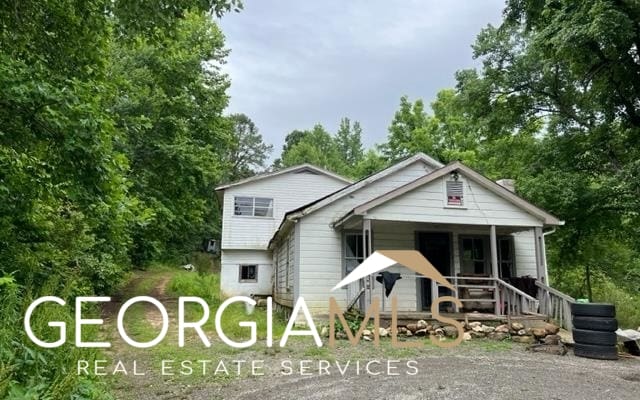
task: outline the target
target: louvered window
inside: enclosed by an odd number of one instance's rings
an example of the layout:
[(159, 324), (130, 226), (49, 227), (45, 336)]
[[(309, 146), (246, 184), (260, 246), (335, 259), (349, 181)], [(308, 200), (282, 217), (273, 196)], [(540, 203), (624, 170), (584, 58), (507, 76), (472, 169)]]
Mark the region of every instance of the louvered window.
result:
[(463, 197), (463, 182), (459, 181), (446, 181), (447, 201), (447, 206), (464, 206)]

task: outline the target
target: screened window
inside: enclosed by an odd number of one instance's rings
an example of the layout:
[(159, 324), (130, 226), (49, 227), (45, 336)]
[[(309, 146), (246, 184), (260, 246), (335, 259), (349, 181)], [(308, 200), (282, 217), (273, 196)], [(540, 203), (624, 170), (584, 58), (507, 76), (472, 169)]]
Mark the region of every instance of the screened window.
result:
[(240, 283), (257, 282), (257, 265), (240, 265), (239, 278)]
[[(488, 236), (474, 236), (472, 237), (466, 236), (460, 238), (461, 256), (461, 265), (463, 273), (479, 274), (486, 275), (490, 274), (491, 263), (490, 260), (490, 240)], [(514, 244), (513, 237), (509, 236), (497, 237), (498, 262), (500, 278), (509, 278), (514, 276), (515, 267)]]
[(462, 271), (466, 273), (481, 274), (486, 274), (486, 269), (487, 261), (485, 253), (485, 242), (483, 237), (466, 237), (461, 239), (462, 241)]
[(463, 206), (463, 182), (459, 181), (446, 181), (447, 203), (448, 206)]
[(364, 261), (364, 256), (363, 235), (360, 233), (347, 233), (343, 236), (345, 237), (344, 250), (345, 275), (348, 274), (355, 269), (358, 265)]
[(510, 238), (498, 238), (498, 253), (500, 272), (500, 278), (511, 278), (514, 273), (514, 259), (513, 238), (509, 237)]
[(234, 215), (241, 216), (266, 217), (273, 217), (273, 198), (249, 197), (243, 197), (239, 196), (235, 198), (234, 211)]

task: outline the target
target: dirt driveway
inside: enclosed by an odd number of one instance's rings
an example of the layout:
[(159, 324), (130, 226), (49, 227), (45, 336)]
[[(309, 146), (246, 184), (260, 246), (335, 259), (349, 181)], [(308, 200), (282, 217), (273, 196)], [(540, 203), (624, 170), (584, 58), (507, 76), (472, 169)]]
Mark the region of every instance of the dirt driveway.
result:
[(208, 388), (191, 392), (190, 399), (361, 399), (564, 399), (638, 399), (640, 395), (640, 364), (639, 360), (598, 361), (579, 358), (572, 355), (560, 356), (528, 353), (521, 346), (510, 350), (499, 352), (465, 348), (441, 353), (437, 356), (417, 359), (419, 373), (415, 376), (403, 374), (397, 376), (358, 374), (354, 372), (341, 376), (268, 376), (232, 382), (222, 388)]

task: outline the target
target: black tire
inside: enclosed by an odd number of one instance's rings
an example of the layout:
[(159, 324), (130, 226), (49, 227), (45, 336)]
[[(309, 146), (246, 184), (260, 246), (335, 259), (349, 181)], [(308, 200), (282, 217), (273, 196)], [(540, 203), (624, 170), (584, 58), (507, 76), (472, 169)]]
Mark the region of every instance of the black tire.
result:
[(588, 330), (608, 332), (612, 332), (616, 331), (618, 327), (618, 323), (615, 318), (595, 317), (575, 316), (573, 319), (573, 327), (577, 329), (584, 329)]
[(574, 348), (574, 355), (580, 357), (596, 359), (607, 360), (618, 360), (617, 346), (604, 346), (594, 345), (575, 343)]
[(575, 343), (596, 345), (605, 346), (615, 346), (617, 342), (617, 335), (613, 332), (607, 332), (597, 331), (578, 329), (573, 329), (573, 339)]
[(600, 317), (615, 318), (615, 306), (611, 304), (595, 303), (573, 303), (571, 306), (572, 315), (575, 316)]

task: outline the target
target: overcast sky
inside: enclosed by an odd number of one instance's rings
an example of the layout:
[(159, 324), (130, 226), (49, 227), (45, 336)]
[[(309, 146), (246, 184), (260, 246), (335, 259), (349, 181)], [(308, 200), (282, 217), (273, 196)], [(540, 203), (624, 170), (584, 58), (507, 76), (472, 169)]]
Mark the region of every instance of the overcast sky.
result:
[(256, 123), (266, 142), (274, 145), (273, 159), (279, 155), (285, 136), (294, 129), (308, 129), (320, 122), (333, 134), (342, 116), (360, 121), (363, 128), (363, 141), (367, 147), (385, 140), (388, 127), (402, 95), (408, 95), (411, 99), (422, 98), (429, 104), (440, 89), (454, 86), (454, 71), (478, 65), (472, 58), (471, 46), (479, 30), (490, 23), (499, 23), (505, 0), (459, 0), (453, 1), (431, 0), (244, 0), (245, 9), (239, 13), (228, 14), (222, 18), (221, 25), (231, 52), (225, 69), (231, 78), (229, 113), (244, 112)]

